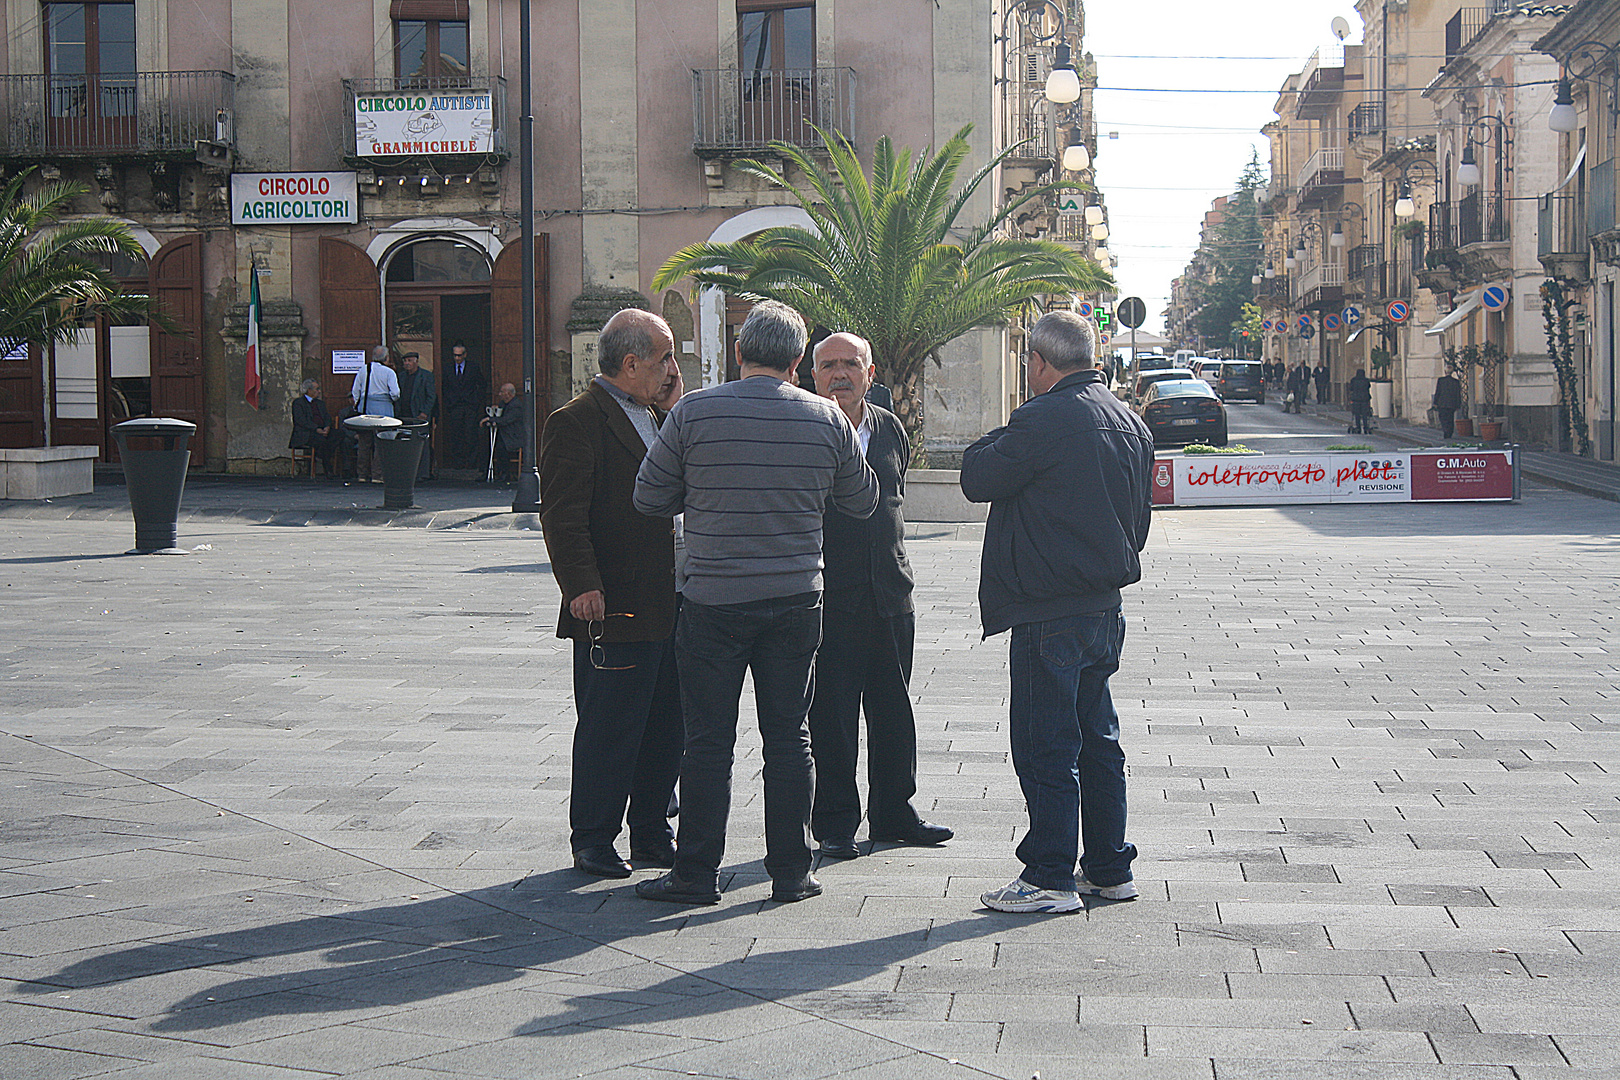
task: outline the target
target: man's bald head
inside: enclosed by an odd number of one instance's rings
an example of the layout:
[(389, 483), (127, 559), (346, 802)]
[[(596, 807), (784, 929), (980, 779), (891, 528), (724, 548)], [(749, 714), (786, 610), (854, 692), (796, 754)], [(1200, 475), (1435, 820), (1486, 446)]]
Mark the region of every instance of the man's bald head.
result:
[(612, 316), (602, 330), (599, 342), (599, 369), (604, 376), (612, 378), (618, 374), (625, 358), (632, 354), (643, 359), (657, 359), (663, 350), (657, 348), (663, 340), (674, 340), (668, 323), (656, 314), (639, 308), (626, 308)]

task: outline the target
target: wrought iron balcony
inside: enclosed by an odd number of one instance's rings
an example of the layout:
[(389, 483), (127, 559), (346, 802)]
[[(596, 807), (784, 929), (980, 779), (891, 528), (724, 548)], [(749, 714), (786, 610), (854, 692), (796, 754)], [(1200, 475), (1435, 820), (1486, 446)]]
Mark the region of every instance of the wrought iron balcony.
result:
[(856, 102), (856, 77), (852, 68), (819, 67), (815, 68), (759, 70), (693, 70), (694, 150), (701, 155), (721, 155), (761, 150), (774, 140), (810, 149), (823, 146), (817, 127), (853, 139)]
[(1506, 204), (1500, 192), (1487, 196), (1479, 191), (1462, 198), (1456, 205), (1455, 223), (1457, 246), (1461, 248), (1474, 244), (1503, 242), (1509, 239), (1509, 220), (1506, 213)]
[(1366, 102), (1356, 106), (1350, 113), (1348, 120), (1349, 138), (1353, 140), (1378, 134), (1385, 130), (1384, 106), (1382, 102)]
[(1340, 190), (1344, 182), (1344, 147), (1323, 147), (1314, 152), (1295, 177), (1299, 204), (1304, 206), (1325, 200), (1331, 194)]
[(0, 157), (193, 155), (197, 141), (234, 145), (233, 127), (235, 76), (224, 71), (180, 71), (99, 75), (0, 75)]

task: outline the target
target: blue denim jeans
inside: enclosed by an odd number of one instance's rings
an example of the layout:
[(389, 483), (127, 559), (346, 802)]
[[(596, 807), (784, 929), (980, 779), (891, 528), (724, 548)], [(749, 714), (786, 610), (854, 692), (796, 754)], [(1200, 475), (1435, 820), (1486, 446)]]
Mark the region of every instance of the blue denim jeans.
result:
[(675, 645), (685, 723), (685, 746), (680, 768), (681, 807), (675, 873), (684, 881), (703, 887), (715, 886), (724, 852), (731, 797), (732, 772), (741, 693), (745, 672), (752, 672), (763, 751), (764, 811), (766, 844), (765, 869), (776, 880), (806, 873), (811, 865), (810, 824), (814, 779), (807, 715), (813, 691), (812, 664), (820, 640), (822, 611), (819, 592), (740, 605), (707, 605), (684, 599), (678, 614)]
[(1118, 668), (1125, 628), (1120, 608), (1105, 611), (1013, 626), (1010, 650), (1011, 685), (1010, 724), (1012, 759), (1028, 808), (1029, 830), (1015, 853), (1024, 865), (1023, 880), (1042, 889), (1074, 890), (1077, 851), (1081, 871), (1094, 885), (1116, 885), (1131, 879), (1136, 849), (1125, 840), (1126, 788), (1118, 722), (1107, 681)]

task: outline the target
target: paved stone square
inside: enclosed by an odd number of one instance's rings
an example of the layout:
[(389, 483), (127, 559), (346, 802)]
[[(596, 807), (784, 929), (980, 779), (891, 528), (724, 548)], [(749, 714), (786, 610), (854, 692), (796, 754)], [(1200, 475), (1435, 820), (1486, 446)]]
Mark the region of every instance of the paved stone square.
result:
[(919, 607), (917, 679), (922, 807), (958, 837), (938, 850), (864, 844), (865, 858), (822, 866), (823, 898), (774, 906), (762, 866), (758, 735), (741, 740), (724, 903), (713, 909), (670, 909), (569, 870), (566, 819), (572, 713), (567, 651), (552, 635), (557, 597), (538, 532), (511, 518), (463, 529), (291, 524), (273, 510), (190, 517), (181, 528), (190, 557), (130, 557), (127, 515), (39, 511), (0, 519), (0, 1078), (247, 1078), (811, 1077), (1220, 1080), (1527, 1080), (1620, 1074), (1620, 846), (1620, 698), (1616, 662), (1620, 506), (1529, 484), (1522, 505), (1189, 510), (1156, 513), (1143, 584), (1128, 592), (1126, 660), (1113, 688), (1124, 718), (1140, 899), (1065, 916), (1006, 916), (979, 908), (978, 893), (1012, 878), (1024, 811), (1006, 754), (1005, 637), (981, 642), (975, 621), (978, 527), (914, 525)]

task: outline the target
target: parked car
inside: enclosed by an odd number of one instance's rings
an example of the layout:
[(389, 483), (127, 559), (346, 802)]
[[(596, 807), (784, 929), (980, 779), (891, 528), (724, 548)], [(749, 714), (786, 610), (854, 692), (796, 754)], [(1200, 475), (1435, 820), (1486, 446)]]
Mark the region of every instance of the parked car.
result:
[(1227, 361), (1221, 365), (1218, 377), (1211, 383), (1223, 401), (1240, 400), (1252, 400), (1259, 404), (1265, 404), (1265, 388), (1261, 363), (1254, 361)]
[(1141, 416), (1153, 437), (1155, 445), (1183, 445), (1193, 442), (1201, 442), (1224, 447), (1228, 441), (1228, 427), (1225, 407), (1213, 389), (1200, 379), (1157, 381), (1148, 388), (1141, 402)]
[(1195, 377), (1190, 370), (1169, 368), (1168, 369), (1149, 371), (1140, 373), (1133, 388), (1131, 401), (1141, 403), (1150, 387), (1160, 382), (1194, 381)]
[(1213, 386), (1219, 376), (1223, 361), (1213, 358), (1199, 357), (1189, 367), (1197, 377)]
[(1168, 369), (1174, 367), (1170, 358), (1158, 353), (1141, 353), (1136, 356), (1135, 366), (1137, 371), (1141, 372)]

